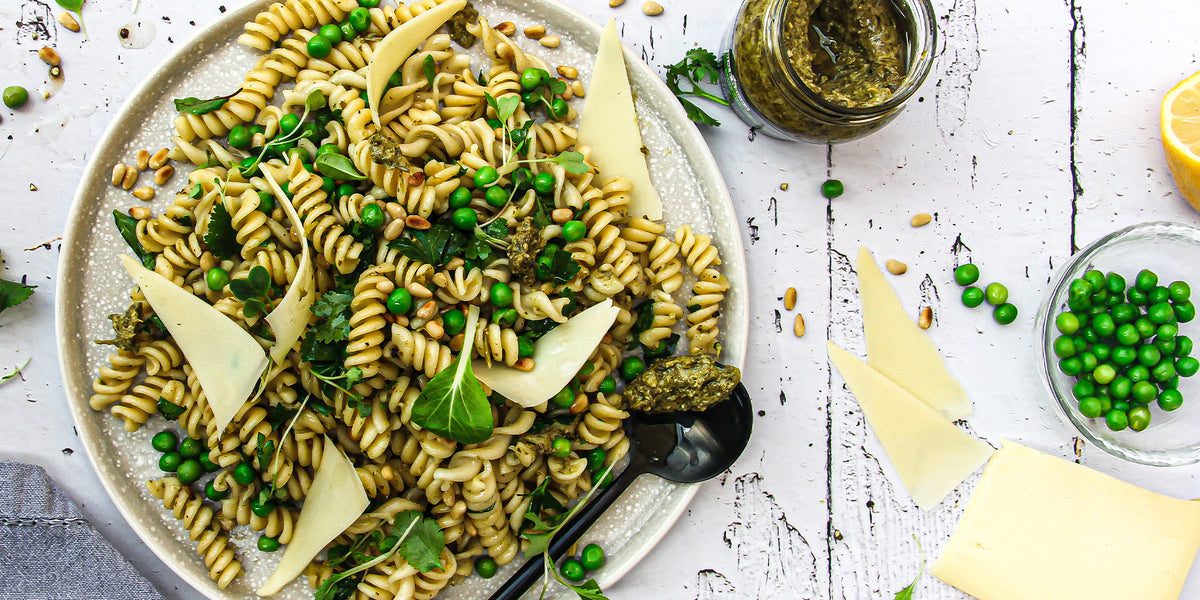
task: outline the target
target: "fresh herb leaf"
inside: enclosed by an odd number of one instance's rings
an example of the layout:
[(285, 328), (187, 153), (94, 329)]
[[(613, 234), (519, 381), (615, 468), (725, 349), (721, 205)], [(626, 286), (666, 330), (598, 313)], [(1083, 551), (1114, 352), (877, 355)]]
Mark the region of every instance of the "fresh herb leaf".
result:
[(157, 401), (157, 408), (159, 413), (165, 418), (169, 420), (176, 420), (185, 412), (186, 408), (160, 397)]
[(529, 336), (531, 340), (535, 342), (559, 324), (552, 320), (547, 318), (538, 320), (526, 320), (524, 334)]
[(325, 293), (313, 303), (311, 310), (318, 318), (324, 318), (343, 313), (349, 310), (353, 295), (348, 293), (341, 292), (334, 290)]
[(492, 107), (496, 113), (498, 120), (505, 122), (514, 115), (520, 104), (521, 99), (519, 95), (515, 93), (508, 94), (497, 99), (485, 93), (485, 99), (490, 107)]
[(366, 176), (358, 172), (350, 158), (342, 154), (329, 152), (317, 157), (314, 163), (314, 168), (322, 174), (336, 180), (365, 180)]
[(513, 152), (517, 154), (525, 152), (531, 139), (530, 130), (534, 123), (532, 119), (524, 121), (521, 126), (508, 132), (508, 136), (512, 142), (513, 146)]
[(242, 91), (240, 87), (238, 90), (228, 95), (216, 97), (204, 100), (193, 97), (189, 97), (173, 100), (175, 109), (180, 112), (196, 115), (203, 115), (214, 111), (220, 108), (233, 97)]
[(434, 88), (436, 73), (436, 69), (435, 62), (431, 54), (426, 56), (423, 62), (423, 70), (430, 88)]
[(141, 243), (138, 239), (136, 231), (138, 220), (129, 215), (118, 210), (113, 210), (113, 216), (118, 230), (122, 237), (132, 250), (144, 267), (150, 270), (154, 269), (155, 260), (153, 255), (145, 251)]
[(583, 174), (588, 172), (590, 168), (584, 160), (584, 156), (581, 153), (573, 151), (564, 151), (559, 155), (547, 160), (558, 164), (564, 168), (567, 172), (574, 174)]
[(326, 106), (326, 98), (320, 89), (313, 89), (305, 99), (305, 107), (307, 112), (316, 111)]
[(914, 535), (914, 540), (916, 541), (921, 558), (919, 570), (917, 575), (911, 583), (896, 594), (895, 600), (912, 600), (914, 595), (916, 586), (924, 572), (925, 566), (925, 556), (919, 539)]
[(554, 95), (560, 95), (566, 92), (568, 86), (564, 80), (557, 78), (555, 78), (547, 84), (553, 96)]
[(0, 382), (8, 381), (8, 380), (12, 379), (21, 373), (21, 372), (30, 362), (31, 358), (27, 358), (23, 363), (18, 366), (12, 371), (0, 377)]
[(33, 294), (34, 286), (29, 286), (22, 283), (0, 280), (0, 312), (20, 304)]
[(365, 224), (361, 221), (353, 221), (350, 225), (348, 230), (351, 236), (363, 246), (361, 254), (365, 256), (374, 254), (377, 242), (377, 237), (373, 228)]
[(243, 314), (247, 319), (259, 314), (265, 314), (274, 307), (269, 297), (271, 289), (271, 281), (270, 276), (266, 269), (260, 265), (255, 265), (245, 278), (232, 279), (229, 283), (230, 290), (243, 304)]
[[(685, 58), (678, 63), (668, 66), (666, 81), (668, 87), (676, 96), (684, 107), (689, 119), (701, 124), (716, 126), (720, 123), (691, 102), (682, 97), (687, 95), (701, 97), (728, 107), (730, 102), (704, 90), (700, 87), (702, 83), (716, 84), (725, 62), (711, 52), (702, 48), (694, 48), (686, 53)], [(680, 85), (685, 79), (689, 83), (686, 90)]]
[(213, 206), (208, 225), (208, 230), (203, 240), (216, 257), (223, 259), (231, 259), (241, 251), (236, 239), (236, 231), (233, 227), (231, 216), (222, 202), (216, 202)]
[[(471, 370), (471, 348), (469, 344), (449, 366), (433, 377), (412, 404), (411, 421), (442, 437), (466, 444), (480, 443), (490, 438), (493, 430), (493, 420), (492, 409), (482, 388)], [(473, 340), (479, 317), (479, 307), (471, 306), (467, 317), (465, 339)]]
[(405, 235), (391, 242), (388, 247), (399, 250), (407, 257), (412, 260), (430, 264), (436, 268), (440, 268), (460, 251), (467, 242), (466, 237), (463, 233), (444, 223), (440, 223), (424, 231), (405, 229)]
[(506, 219), (499, 218), (483, 227), (476, 227), (472, 238), (464, 247), (464, 259), (482, 264), (489, 262), (497, 249), (507, 250), (509, 244), (506, 240), (509, 233)]
[(189, 192), (188, 197), (192, 199), (198, 199), (202, 197), (203, 193), (203, 187), (198, 183), (193, 186), (191, 191)]
[(559, 284), (565, 284), (574, 279), (581, 269), (579, 263), (573, 258), (571, 253), (564, 250), (560, 250), (553, 253), (551, 260), (551, 265), (550, 269), (553, 280)]
[(76, 16), (86, 40), (89, 38), (83, 20), (81, 12), (84, 0), (55, 0), (58, 5), (66, 10), (74, 12)]
[(444, 534), (435, 520), (425, 517), (419, 512), (414, 510), (401, 513), (394, 520), (394, 530), (409, 531), (408, 535), (398, 538), (395, 543), (400, 555), (412, 566), (422, 573), (427, 573), (441, 567), (440, 553), (445, 546)]
[(660, 340), (659, 344), (653, 349), (641, 344), (640, 343), (647, 367), (656, 361), (670, 356), (674, 354), (680, 337), (678, 333), (673, 333), (667, 338)]
[(556, 577), (560, 583), (574, 591), (581, 600), (608, 600), (601, 589), (599, 585), (594, 579), (590, 579), (583, 583), (576, 585), (563, 580), (558, 573), (557, 565), (550, 565), (555, 569)]
[(653, 322), (654, 314), (654, 300), (646, 300), (633, 309), (636, 310), (637, 318), (630, 332), (636, 336), (650, 328)]

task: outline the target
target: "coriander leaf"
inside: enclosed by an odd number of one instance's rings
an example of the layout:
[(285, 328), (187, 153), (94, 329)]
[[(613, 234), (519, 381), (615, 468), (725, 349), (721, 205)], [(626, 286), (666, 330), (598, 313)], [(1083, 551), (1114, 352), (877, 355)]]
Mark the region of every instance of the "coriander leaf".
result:
[(576, 593), (581, 600), (608, 600), (598, 584), (594, 579), (590, 579), (584, 583), (577, 585), (564, 582), (564, 585)]
[(193, 186), (191, 191), (189, 192), (188, 197), (194, 199), (199, 199), (203, 194), (203, 187), (198, 183)]
[(311, 310), (315, 316), (322, 318), (328, 317), (342, 313), (349, 310), (350, 304), (353, 298), (352, 294), (340, 292), (333, 290), (325, 293), (313, 303)]
[(329, 152), (317, 157), (314, 163), (314, 168), (323, 175), (330, 177), (336, 180), (365, 180), (366, 176), (358, 172), (350, 158), (342, 154)]
[(426, 56), (423, 62), (423, 70), (430, 88), (434, 88), (436, 73), (436, 69), (435, 62), (431, 54)]
[(558, 251), (553, 253), (551, 261), (551, 274), (555, 282), (561, 284), (569, 283), (579, 272), (581, 268), (578, 262), (574, 260), (570, 252), (564, 251)]
[(581, 153), (572, 151), (566, 151), (549, 160), (558, 164), (567, 171), (573, 174), (583, 174), (588, 172), (590, 168), (584, 160), (584, 156)]
[[(480, 443), (490, 438), (493, 430), (493, 420), (492, 409), (482, 388), (471, 370), (471, 349), (469, 345), (456, 357), (455, 361), (432, 378), (412, 404), (411, 421), (442, 437), (466, 444)], [(464, 339), (473, 340), (479, 317), (479, 308), (472, 305), (468, 313)]]
[(273, 459), (275, 448), (275, 441), (266, 439), (263, 433), (258, 433), (256, 439), (256, 449), (255, 453), (260, 469), (267, 469), (270, 463)]
[(689, 119), (696, 123), (713, 126), (719, 126), (720, 122), (715, 118), (706, 113), (693, 103), (682, 98), (678, 98), (686, 113)]
[(238, 90), (228, 95), (216, 97), (204, 100), (193, 97), (189, 97), (181, 99), (174, 99), (174, 105), (176, 110), (180, 112), (196, 115), (203, 115), (214, 111), (220, 108), (233, 97), (242, 91), (240, 87)]
[(444, 534), (435, 520), (424, 516), (419, 511), (411, 510), (399, 514), (394, 521), (395, 530), (410, 532), (396, 542), (399, 554), (412, 566), (421, 572), (426, 573), (441, 568), (440, 555), (445, 546)]
[(483, 238), (476, 236), (469, 241), (464, 248), (464, 252), (463, 259), (470, 261), (487, 262), (492, 255), (493, 249), (491, 245)]
[[(701, 97), (725, 106), (729, 106), (729, 101), (703, 90), (700, 86), (701, 83), (717, 83), (724, 62), (711, 52), (701, 48), (694, 48), (686, 53), (685, 58), (678, 63), (667, 67), (666, 85), (676, 96), (684, 107), (689, 119), (700, 124), (719, 125), (718, 121), (693, 104), (682, 97), (688, 95)], [(684, 89), (680, 84), (685, 80), (689, 83), (688, 89)]]
[(204, 237), (204, 242), (217, 257), (223, 259), (231, 259), (240, 252), (240, 246), (236, 240), (236, 231), (232, 225), (232, 218), (222, 203), (218, 202), (213, 205), (207, 232)]
[(0, 378), (0, 382), (8, 381), (8, 380), (12, 379), (21, 373), (21, 372), (30, 362), (31, 358), (27, 358), (22, 364), (18, 366), (11, 372), (4, 375)]
[(405, 235), (391, 242), (388, 247), (399, 250), (406, 256), (412, 260), (427, 263), (439, 268), (451, 259), (466, 243), (465, 235), (448, 225), (440, 223), (424, 231), (405, 229)]
[(29, 286), (22, 283), (0, 280), (0, 312), (20, 304), (33, 294), (34, 286)]
[(138, 220), (129, 215), (118, 210), (114, 210), (113, 214), (118, 230), (122, 237), (134, 252), (135, 255), (146, 269), (153, 270), (155, 261), (153, 255), (147, 253), (138, 238), (136, 231)]
[(353, 221), (350, 225), (348, 230), (351, 236), (357, 241), (362, 244), (363, 248), (361, 255), (373, 255), (377, 244), (377, 238), (375, 234), (375, 230), (361, 221)]
[(718, 59), (714, 53), (703, 48), (695, 48), (684, 54), (688, 62), (689, 70), (692, 79), (697, 82), (702, 82), (706, 80), (710, 83), (717, 83), (722, 69), (722, 61)]
[(165, 418), (169, 420), (176, 420), (186, 411), (185, 407), (179, 405), (169, 401), (162, 397), (157, 400), (157, 408), (159, 413)]
[(527, 321), (525, 323), (525, 333), (530, 337), (531, 341), (536, 341), (558, 325), (557, 323), (550, 319), (546, 319)]
[(639, 334), (650, 328), (653, 323), (654, 315), (654, 300), (646, 300), (637, 306), (635, 309), (637, 316), (635, 323), (630, 332), (635, 335)]

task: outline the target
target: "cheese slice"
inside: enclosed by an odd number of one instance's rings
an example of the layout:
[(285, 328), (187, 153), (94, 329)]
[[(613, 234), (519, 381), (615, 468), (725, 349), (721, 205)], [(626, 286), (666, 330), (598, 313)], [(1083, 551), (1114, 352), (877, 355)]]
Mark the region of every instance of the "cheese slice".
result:
[(868, 361), (871, 366), (948, 419), (955, 420), (967, 416), (972, 410), (971, 402), (962, 386), (948, 371), (943, 358), (925, 331), (921, 330), (904, 310), (896, 293), (883, 276), (867, 249), (859, 248), (856, 264)]
[(302, 247), (302, 251), (295, 278), (285, 295), (278, 304), (265, 319), (270, 326), (275, 337), (275, 344), (270, 351), (271, 365), (280, 365), (297, 340), (302, 336), (311, 318), (311, 307), (316, 298), (315, 282), (309, 245), (305, 238), (302, 221), (292, 203), (280, 187), (276, 178), (281, 178), (282, 174), (269, 168), (264, 169), (265, 177), (275, 196), (277, 204), (282, 207), (296, 231)]
[(264, 349), (252, 336), (233, 321), (204, 301), (158, 274), (144, 268), (138, 261), (127, 255), (121, 255), (122, 265), (140, 287), (148, 302), (159, 317), (194, 370), (212, 411), (217, 431), (223, 431), (252, 392), (268, 364)]
[(454, 15), (466, 6), (466, 0), (447, 0), (412, 18), (395, 29), (385, 36), (374, 49), (372, 57), (367, 67), (367, 86), (368, 102), (376, 128), (381, 126), (379, 117), (381, 113), (380, 100), (386, 88), (389, 79), (423, 42)]
[(1200, 544), (1200, 504), (1156, 494), (1077, 464), (1007, 441), (989, 462), (956, 530), (931, 570), (932, 575), (981, 600), (1178, 600)]
[(577, 144), (592, 148), (588, 159), (597, 165), (599, 172), (598, 180), (602, 186), (616, 176), (627, 177), (634, 185), (629, 210), (630, 216), (662, 220), (662, 207), (657, 192), (651, 182), (626, 67), (623, 50), (614, 21), (610, 19), (602, 32), (592, 76), (588, 86), (585, 106), (578, 130)]
[(340, 448), (328, 437), (324, 437), (324, 450), (322, 458), (302, 507), (291, 542), (287, 546), (274, 572), (256, 593), (261, 597), (275, 594), (302, 572), (319, 552), (358, 519), (369, 505), (369, 500), (353, 465)]
[(537, 341), (533, 355), (534, 367), (531, 371), (523, 371), (500, 364), (492, 365), (481, 359), (472, 361), (472, 369), (477, 379), (496, 392), (524, 407), (533, 407), (547, 401), (567, 385), (595, 350), (615, 321), (620, 309), (608, 299), (587, 309), (551, 330)]
[(984, 464), (994, 451), (991, 446), (965, 433), (878, 371), (830, 342), (827, 347), (830, 360), (841, 374), (851, 392), (855, 397), (888, 458), (917, 506), (927, 510), (933, 508), (968, 476)]

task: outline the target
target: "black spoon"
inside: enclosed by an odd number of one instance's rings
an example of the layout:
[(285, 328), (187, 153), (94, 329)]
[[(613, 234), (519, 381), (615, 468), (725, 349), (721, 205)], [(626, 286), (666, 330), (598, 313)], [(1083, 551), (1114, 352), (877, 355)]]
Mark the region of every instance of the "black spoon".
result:
[[(675, 483), (699, 483), (719, 475), (732, 465), (747, 445), (751, 434), (753, 412), (750, 398), (744, 385), (739, 383), (727, 400), (714, 405), (704, 412), (680, 412), (651, 415), (633, 412), (625, 422), (626, 433), (631, 442), (632, 455), (630, 463), (608, 488), (601, 491), (563, 528), (549, 545), (549, 555), (557, 561), (628, 487), (643, 473), (649, 473)], [(543, 576), (544, 562), (540, 555), (528, 560), (515, 575), (491, 596), (489, 600), (515, 600), (520, 597)]]

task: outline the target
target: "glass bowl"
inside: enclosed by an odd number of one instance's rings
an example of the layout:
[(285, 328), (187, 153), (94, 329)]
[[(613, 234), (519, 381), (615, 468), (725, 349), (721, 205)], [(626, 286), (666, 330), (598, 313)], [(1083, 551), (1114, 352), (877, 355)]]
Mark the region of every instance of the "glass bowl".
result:
[[(1073, 256), (1068, 264), (1059, 270), (1050, 293), (1039, 308), (1035, 329), (1041, 336), (1039, 368), (1048, 387), (1065, 417), (1087, 440), (1113, 455), (1132, 462), (1155, 466), (1179, 466), (1200, 462), (1200, 376), (1181, 378), (1178, 389), (1184, 396), (1184, 405), (1172, 412), (1163, 411), (1154, 402), (1150, 403), (1152, 418), (1149, 427), (1140, 433), (1127, 429), (1115, 432), (1108, 429), (1103, 418), (1089, 419), (1081, 414), (1071, 390), (1076, 379), (1060, 372), (1052, 344), (1059, 334), (1054, 319), (1065, 309), (1070, 282), (1092, 269), (1120, 274), (1131, 284), (1139, 270), (1149, 269), (1158, 274), (1161, 286), (1174, 281), (1190, 282), (1200, 291), (1200, 228), (1173, 222), (1150, 222), (1129, 227), (1104, 236)], [(1180, 324), (1180, 334), (1200, 342), (1200, 320)], [(1192, 301), (1200, 300), (1200, 293)]]

